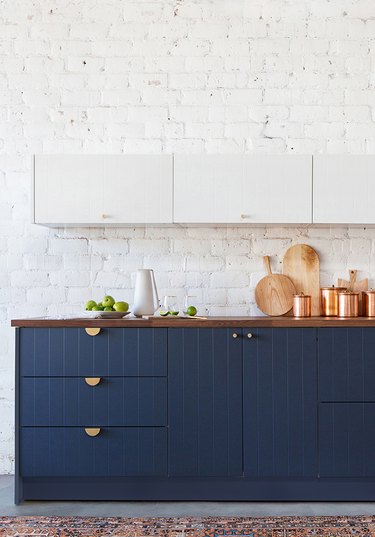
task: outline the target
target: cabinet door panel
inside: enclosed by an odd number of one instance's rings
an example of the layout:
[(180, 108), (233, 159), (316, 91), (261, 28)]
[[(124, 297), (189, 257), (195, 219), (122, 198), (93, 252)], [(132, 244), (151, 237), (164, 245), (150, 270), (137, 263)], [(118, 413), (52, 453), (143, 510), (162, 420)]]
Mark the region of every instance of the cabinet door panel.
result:
[(319, 383), (319, 398), (321, 402), (375, 401), (375, 327), (359, 328), (318, 328)]
[(167, 329), (161, 328), (103, 328), (98, 335), (93, 337), (87, 334), (83, 328), (21, 328), (19, 348), (20, 360), (20, 371), (22, 376), (41, 377), (58, 376), (77, 376), (81, 377), (100, 376), (166, 376), (167, 370)]
[(42, 224), (125, 224), (148, 223), (171, 223), (173, 207), (172, 193), (173, 189), (173, 157), (169, 155), (40, 155), (35, 157), (34, 200), (35, 204), (34, 213), (35, 222)]
[(174, 221), (185, 223), (312, 223), (312, 156), (298, 155), (176, 155), (174, 161)]
[(43, 427), (39, 428), (27, 427), (20, 430), (20, 463), (21, 475), (25, 477), (64, 476), (70, 477), (77, 476), (154, 476), (167, 475), (167, 428), (140, 427), (119, 427), (102, 429), (98, 436), (92, 438), (86, 434), (84, 428), (78, 427)]
[(237, 476), (242, 474), (242, 342), (240, 337), (232, 339), (233, 330), (225, 329), (199, 329), (195, 328), (179, 329), (169, 329), (169, 371), (168, 380), (169, 402), (169, 475), (174, 476)]
[[(313, 219), (314, 223), (361, 224), (375, 224), (375, 214), (373, 204), (375, 196), (375, 156), (371, 155), (316, 155), (314, 159), (314, 167), (313, 182), (314, 188)], [(339, 203), (337, 201), (339, 195)]]
[(102, 379), (98, 385), (89, 387), (84, 378), (29, 378), (21, 378), (20, 389), (20, 426), (163, 426), (167, 425), (167, 387), (165, 378), (108, 377)]
[(87, 224), (101, 221), (103, 194), (103, 178), (105, 171), (105, 163), (101, 155), (39, 155), (35, 157), (34, 184), (34, 215), (35, 223), (44, 224)]
[(173, 157), (169, 155), (115, 155), (108, 161), (103, 196), (103, 211), (107, 216), (106, 220), (110, 223), (172, 223), (172, 217), (173, 167)]
[(375, 470), (374, 446), (375, 442), (375, 403), (321, 403), (319, 408), (320, 476), (325, 477), (375, 477)]
[(317, 476), (317, 398), (316, 357), (316, 329), (283, 328), (250, 330), (253, 335), (251, 339), (244, 338), (244, 459), (245, 475), (254, 477)]

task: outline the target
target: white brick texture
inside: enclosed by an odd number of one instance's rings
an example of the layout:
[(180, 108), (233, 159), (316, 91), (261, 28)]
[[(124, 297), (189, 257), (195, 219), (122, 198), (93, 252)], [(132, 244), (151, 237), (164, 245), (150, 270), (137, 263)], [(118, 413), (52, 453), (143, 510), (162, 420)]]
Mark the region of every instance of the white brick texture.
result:
[(375, 153), (375, 28), (373, 0), (113, 0), (94, 4), (88, 0), (61, 1), (55, 0), (5, 0), (1, 2), (0, 25), (0, 474), (13, 472), (13, 404), (14, 333), (9, 325), (11, 317), (79, 313), (88, 297), (100, 298), (105, 291), (132, 301), (135, 270), (139, 267), (154, 267), (160, 294), (176, 294), (180, 300), (186, 290), (212, 314), (256, 314), (253, 287), (264, 273), (261, 256), (271, 254), (273, 269), (280, 270), (283, 251), (292, 243), (307, 242), (318, 249), (322, 264), (322, 284), (332, 284), (338, 276), (347, 276), (348, 268), (356, 268), (375, 285), (375, 230), (359, 228), (294, 228), (258, 227), (219, 228), (47, 229), (31, 225), (30, 204), (31, 154), (36, 153), (172, 153), (238, 153), (242, 152), (283, 153)]

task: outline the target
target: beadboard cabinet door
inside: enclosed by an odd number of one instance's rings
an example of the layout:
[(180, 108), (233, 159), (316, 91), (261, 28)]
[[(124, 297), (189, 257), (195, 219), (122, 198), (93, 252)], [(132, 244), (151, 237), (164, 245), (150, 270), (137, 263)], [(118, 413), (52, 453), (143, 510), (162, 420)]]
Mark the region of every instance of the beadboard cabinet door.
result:
[(375, 155), (315, 155), (314, 160), (314, 169), (313, 180), (314, 190), (313, 223), (324, 224), (375, 224), (374, 202), (375, 196)]
[(319, 381), (319, 402), (375, 402), (375, 329), (370, 327), (337, 327), (333, 328), (318, 328)]
[(173, 157), (168, 155), (36, 155), (34, 165), (34, 222), (38, 224), (53, 225), (85, 225), (155, 223), (172, 223)]
[(169, 409), (169, 475), (194, 477), (213, 476), (242, 476), (242, 345), (241, 330), (200, 328), (169, 329), (168, 347), (169, 353), (168, 387)]
[(280, 477), (316, 477), (318, 471), (317, 424), (317, 381), (316, 330), (309, 328), (261, 328), (252, 330), (244, 331), (244, 400), (244, 476), (257, 478)]
[(298, 155), (174, 155), (174, 223), (207, 223), (211, 224), (252, 223), (312, 223), (312, 156)]

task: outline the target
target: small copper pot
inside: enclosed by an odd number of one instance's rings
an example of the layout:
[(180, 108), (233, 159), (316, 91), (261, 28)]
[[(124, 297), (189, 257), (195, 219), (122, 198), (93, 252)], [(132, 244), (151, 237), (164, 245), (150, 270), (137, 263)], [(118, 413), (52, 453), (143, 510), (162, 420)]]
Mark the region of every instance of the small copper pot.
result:
[(321, 316), (338, 316), (338, 293), (345, 291), (346, 288), (342, 287), (336, 287), (334, 286), (321, 288), (321, 301), (320, 299), (321, 307)]
[(300, 293), (302, 294), (297, 294), (293, 296), (293, 315), (296, 317), (311, 317), (311, 296)]
[(362, 293), (362, 299), (363, 315), (367, 317), (375, 317), (375, 292), (374, 288), (369, 290)]
[(354, 292), (345, 291), (338, 293), (338, 317), (358, 317), (359, 311), (359, 292)]

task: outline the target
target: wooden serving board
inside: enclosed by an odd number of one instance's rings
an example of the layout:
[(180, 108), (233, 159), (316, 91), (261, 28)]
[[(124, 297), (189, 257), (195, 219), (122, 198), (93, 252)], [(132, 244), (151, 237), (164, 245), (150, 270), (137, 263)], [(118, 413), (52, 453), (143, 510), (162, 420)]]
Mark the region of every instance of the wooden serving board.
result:
[(311, 315), (316, 316), (320, 315), (320, 263), (318, 254), (311, 246), (304, 244), (299, 244), (289, 248), (286, 252), (283, 259), (283, 274), (287, 276), (291, 279), (295, 286), (297, 293), (303, 293), (311, 296)]
[(363, 316), (362, 293), (363, 291), (367, 291), (369, 288), (369, 283), (368, 278), (366, 278), (357, 282), (357, 270), (351, 269), (349, 272), (349, 281), (344, 279), (338, 278), (338, 286), (347, 288), (350, 291), (359, 292), (359, 314)]
[(269, 257), (265, 255), (264, 260), (265, 266), (268, 274), (260, 280), (255, 289), (255, 296), (256, 302), (260, 310), (264, 313), (271, 316), (277, 316), (284, 315), (293, 308), (293, 296), (295, 293), (295, 288), (292, 282), (287, 276), (280, 274), (272, 274)]

